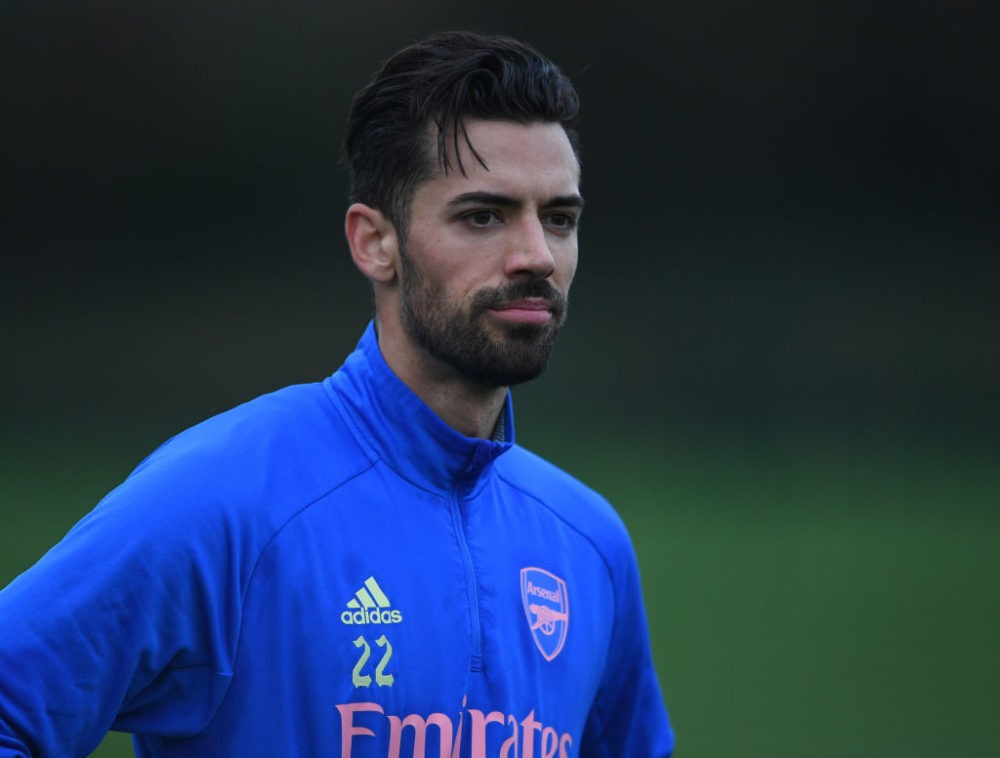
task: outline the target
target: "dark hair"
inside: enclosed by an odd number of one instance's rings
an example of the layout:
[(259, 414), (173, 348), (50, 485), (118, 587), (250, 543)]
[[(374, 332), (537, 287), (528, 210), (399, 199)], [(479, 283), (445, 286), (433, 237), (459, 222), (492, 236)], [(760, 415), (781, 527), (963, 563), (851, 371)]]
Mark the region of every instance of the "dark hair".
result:
[(577, 130), (579, 103), (574, 87), (557, 66), (528, 44), (507, 37), (489, 36), (473, 32), (445, 32), (404, 48), (382, 64), (369, 83), (356, 94), (351, 105), (343, 147), (343, 160), (351, 170), (351, 201), (364, 203), (380, 210), (405, 237), (410, 201), (417, 186), (431, 176), (434, 170), (426, 126), (433, 121), (437, 129), (437, 163), (444, 172), (450, 171), (447, 148), (452, 143), (460, 172), (466, 173), (457, 148), (463, 138), (477, 161), (486, 166), (467, 138), (465, 117), (532, 123), (559, 123), (564, 129), (579, 161), (579, 140)]

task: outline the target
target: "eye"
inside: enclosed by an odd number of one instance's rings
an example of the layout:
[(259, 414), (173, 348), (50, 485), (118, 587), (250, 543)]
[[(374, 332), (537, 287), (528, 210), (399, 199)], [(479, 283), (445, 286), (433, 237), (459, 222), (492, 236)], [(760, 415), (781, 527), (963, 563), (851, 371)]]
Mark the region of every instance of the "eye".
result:
[(496, 223), (499, 223), (501, 219), (494, 210), (480, 209), (467, 213), (462, 218), (473, 227), (484, 228)]
[(549, 214), (546, 218), (546, 223), (551, 227), (557, 230), (564, 231), (569, 231), (575, 229), (578, 223), (578, 215), (565, 212), (556, 212)]

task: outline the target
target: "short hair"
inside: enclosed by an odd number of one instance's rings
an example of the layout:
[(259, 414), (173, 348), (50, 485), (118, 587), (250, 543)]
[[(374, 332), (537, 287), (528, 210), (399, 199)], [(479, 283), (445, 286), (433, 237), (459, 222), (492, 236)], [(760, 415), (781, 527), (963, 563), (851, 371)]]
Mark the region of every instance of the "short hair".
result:
[(507, 37), (460, 31), (437, 34), (403, 49), (384, 62), (367, 85), (356, 93), (350, 108), (341, 157), (351, 171), (350, 201), (364, 203), (381, 211), (405, 238), (411, 199), (418, 185), (432, 176), (434, 171), (427, 129), (432, 120), (437, 130), (437, 164), (446, 174), (450, 169), (447, 147), (453, 145), (459, 172), (466, 173), (457, 149), (462, 138), (477, 161), (486, 166), (469, 141), (464, 122), (467, 117), (495, 120), (508, 120), (524, 124), (559, 123), (565, 131), (578, 161), (580, 157), (578, 126), (579, 98), (572, 84), (559, 68), (529, 44)]

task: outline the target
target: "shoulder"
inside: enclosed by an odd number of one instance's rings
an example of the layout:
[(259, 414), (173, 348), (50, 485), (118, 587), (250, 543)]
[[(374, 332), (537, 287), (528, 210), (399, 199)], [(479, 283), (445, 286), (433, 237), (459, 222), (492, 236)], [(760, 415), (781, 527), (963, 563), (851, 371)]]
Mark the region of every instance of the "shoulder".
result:
[(518, 445), (514, 445), (509, 452), (497, 461), (498, 475), (509, 485), (535, 500), (559, 519), (586, 537), (608, 559), (631, 554), (631, 541), (621, 517), (605, 497), (553, 463)]
[(356, 451), (350, 434), (319, 383), (290, 386), (259, 397), (206, 420), (180, 433), (163, 444), (138, 466), (133, 476), (159, 468), (182, 469), (189, 475), (210, 474), (213, 481), (219, 482), (220, 467), (225, 467), (232, 474), (221, 482), (235, 486), (242, 482), (252, 483), (266, 473), (269, 477), (293, 465), (301, 476), (321, 467), (327, 481), (357, 464), (351, 454)]
[(160, 521), (169, 524), (185, 523), (185, 531), (255, 524), (265, 532), (275, 530), (303, 509), (371, 465), (319, 383), (291, 386), (255, 399), (213, 417), (176, 435), (147, 456), (123, 483), (105, 498), (98, 508), (114, 510), (141, 522)]

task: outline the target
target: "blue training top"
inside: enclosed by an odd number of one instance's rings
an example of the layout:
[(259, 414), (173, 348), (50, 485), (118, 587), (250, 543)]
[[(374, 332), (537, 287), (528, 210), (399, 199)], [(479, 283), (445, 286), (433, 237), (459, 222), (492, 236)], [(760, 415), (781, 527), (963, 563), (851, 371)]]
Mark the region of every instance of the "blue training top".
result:
[(290, 387), (251, 401), (181, 433), (152, 454), (42, 559), (0, 593), (0, 756), (74, 756), (92, 752), (109, 728), (134, 733), (139, 756), (409, 756), (657, 758), (672, 753), (673, 737), (653, 667), (635, 557), (623, 523), (602, 497), (515, 443), (509, 396), (497, 441), (464, 437), (445, 424), (393, 374), (381, 356), (371, 324), (356, 350), (333, 376), (320, 383)]

